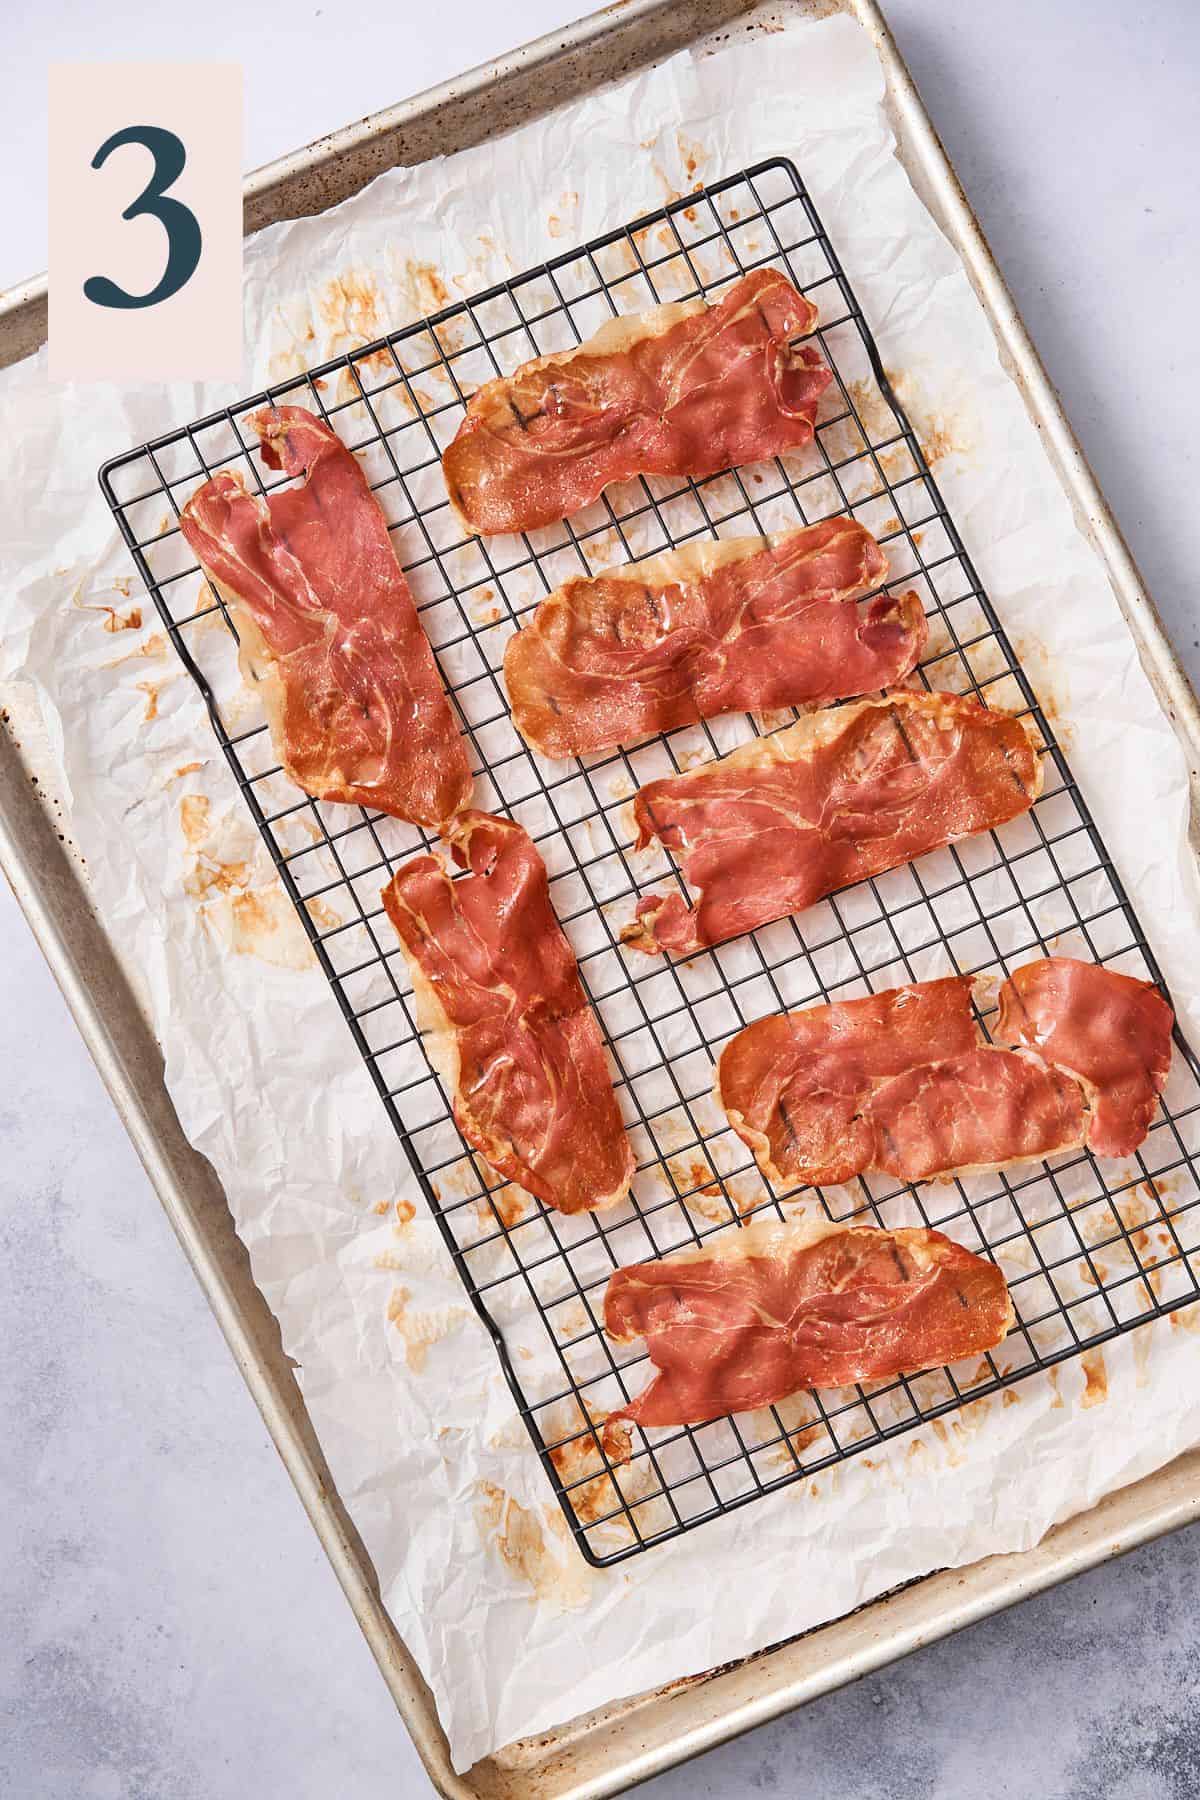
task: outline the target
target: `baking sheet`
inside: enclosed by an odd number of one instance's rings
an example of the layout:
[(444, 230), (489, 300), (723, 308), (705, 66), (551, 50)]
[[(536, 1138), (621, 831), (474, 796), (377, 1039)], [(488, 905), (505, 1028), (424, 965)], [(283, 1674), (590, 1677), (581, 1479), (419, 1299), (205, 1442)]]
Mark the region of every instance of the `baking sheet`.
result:
[[(396, 1224), (393, 1203), (407, 1207), (397, 1155), (300, 935), (258, 854), (194, 698), (126, 593), (115, 546), (96, 557), (98, 456), (234, 396), (210, 389), (139, 395), (48, 393), (38, 367), (15, 372), (5, 391), (24, 476), (7, 490), (16, 558), (4, 603), (6, 666), (39, 682), (105, 918), (131, 955), (164, 1039), (171, 1087), (190, 1134), (218, 1165), (346, 1500), (372, 1553), (392, 1615), (432, 1681), (460, 1767), (493, 1744), (609, 1698), (748, 1651), (935, 1565), (1033, 1541), (1049, 1522), (1172, 1455), (1196, 1436), (1185, 1391), (1165, 1362), (1192, 1351), (1185, 1328), (1146, 1332), (1106, 1353), (1107, 1363), (1021, 1389), (1018, 1405), (982, 1404), (926, 1443), (854, 1465), (608, 1576), (571, 1563), (494, 1363), (425, 1219)], [(435, 169), (392, 175), (332, 217), (273, 230), (248, 247), (249, 327), (254, 381), (357, 343), (461, 290), (520, 266), (709, 175), (779, 151), (795, 154), (844, 258), (972, 550), (1068, 743), (1076, 769), (1163, 963), (1186, 1025), (1195, 1030), (1194, 977), (1185, 954), (1197, 917), (1184, 846), (1187, 782), (1174, 738), (1152, 701), (1111, 595), (1057, 493), (955, 260), (919, 210), (891, 154), (877, 109), (883, 85), (866, 39), (844, 20), (741, 46), (704, 65), (687, 58), (509, 141)], [(747, 1578), (805, 1550), (804, 1591)], [(696, 1585), (676, 1565), (700, 1556), (711, 1607), (700, 1620), (682, 1612)], [(561, 194), (544, 217), (526, 217), (522, 201), (543, 168)], [(294, 306), (275, 306), (302, 267), (308, 291)]]

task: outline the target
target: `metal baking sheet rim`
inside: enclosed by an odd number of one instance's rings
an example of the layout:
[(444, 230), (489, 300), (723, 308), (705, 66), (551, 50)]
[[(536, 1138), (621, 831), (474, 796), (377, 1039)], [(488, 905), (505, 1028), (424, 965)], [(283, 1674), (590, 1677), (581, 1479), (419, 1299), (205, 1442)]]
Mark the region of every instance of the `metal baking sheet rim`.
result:
[[(1200, 1516), (1200, 1451), (1190, 1453), (1055, 1529), (1032, 1550), (930, 1575), (845, 1617), (735, 1665), (624, 1701), (498, 1752), (461, 1777), (453, 1773), (432, 1698), (381, 1603), (368, 1558), (336, 1495), (272, 1317), (257, 1289), (212, 1170), (184, 1138), (163, 1084), (161, 1056), (73, 863), (11, 737), (0, 733), (0, 862), (206, 1295), (439, 1794), (458, 1800), (601, 1800), (911, 1651)], [(458, 148), (496, 123), (504, 127), (675, 50), (751, 10), (738, 0), (628, 0), (256, 172), (246, 182), (246, 229), (329, 206), (387, 167)], [(1118, 528), (1075, 439), (875, 0), (792, 0), (776, 13), (850, 14), (868, 30), (880, 53), (901, 160), (926, 204), (958, 249), (1082, 527), (1102, 557), (1148, 673), (1188, 753), (1194, 794), (1200, 777), (1200, 705), (1171, 648)], [(0, 297), (0, 366), (31, 352), (45, 337), (45, 281), (35, 281)]]

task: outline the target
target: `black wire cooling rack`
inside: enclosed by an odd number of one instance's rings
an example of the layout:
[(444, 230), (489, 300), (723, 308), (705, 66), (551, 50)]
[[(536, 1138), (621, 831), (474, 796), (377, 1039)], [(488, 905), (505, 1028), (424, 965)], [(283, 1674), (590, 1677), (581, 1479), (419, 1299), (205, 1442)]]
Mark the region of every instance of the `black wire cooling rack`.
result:
[[(100, 484), (176, 648), (203, 691), (217, 736), (338, 1000), (474, 1304), (492, 1334), (510, 1386), (579, 1548), (592, 1564), (609, 1564), (964, 1406), (1082, 1354), (1089, 1397), (1103, 1389), (1103, 1343), (1198, 1296), (1190, 1256), (1200, 1248), (1200, 1078), (1182, 1039), (1161, 1111), (1136, 1158), (1100, 1165), (1085, 1151), (1017, 1170), (913, 1187), (875, 1178), (790, 1196), (773, 1196), (712, 1097), (713, 1063), (731, 1034), (766, 1012), (957, 972), (996, 976), (1043, 952), (1075, 953), (1157, 981), (1160, 974), (1063, 755), (982, 589), (813, 204), (791, 162), (775, 159), (710, 185), (535, 269), (106, 463)], [(514, 732), (499, 675), (506, 638), (539, 599), (565, 579), (702, 537), (770, 532), (837, 513), (853, 513), (887, 549), (890, 588), (917, 587), (931, 620), (923, 681), (1033, 716), (1046, 745), (1044, 794), (1027, 817), (843, 892), (803, 914), (674, 966), (623, 949), (618, 938), (640, 892), (677, 878), (660, 849), (636, 852), (629, 799), (642, 782), (712, 756), (795, 715), (715, 720), (630, 751), (563, 764), (532, 755)], [(391, 818), (305, 799), (283, 776), (233, 663), (233, 630), (176, 529), (179, 507), (204, 477), (233, 466), (260, 492), (280, 484), (263, 465), (246, 415), (265, 403), (306, 405), (331, 422), (360, 457), (384, 512), (472, 751), (477, 804), (518, 819), (537, 841), (611, 1054), (639, 1169), (630, 1201), (607, 1215), (564, 1219), (500, 1183), (463, 1145), (415, 1030), (407, 973), (378, 899), (391, 869), (428, 840)], [(592, 1428), (650, 1377), (644, 1354), (615, 1351), (601, 1330), (604, 1287), (612, 1268), (697, 1242), (784, 1199), (787, 1213), (939, 1227), (998, 1262), (1009, 1282), (1019, 1322), (1001, 1349), (957, 1367), (791, 1401), (701, 1428), (638, 1434), (629, 1463), (614, 1469)], [(758, 266), (780, 266), (820, 307), (818, 342), (834, 375), (811, 448), (702, 482), (653, 479), (624, 484), (560, 526), (518, 537), (465, 541), (448, 505), (438, 460), (473, 389), (529, 358), (574, 346), (609, 316), (704, 292)], [(967, 1415), (934, 1425), (944, 1435), (967, 1429)]]

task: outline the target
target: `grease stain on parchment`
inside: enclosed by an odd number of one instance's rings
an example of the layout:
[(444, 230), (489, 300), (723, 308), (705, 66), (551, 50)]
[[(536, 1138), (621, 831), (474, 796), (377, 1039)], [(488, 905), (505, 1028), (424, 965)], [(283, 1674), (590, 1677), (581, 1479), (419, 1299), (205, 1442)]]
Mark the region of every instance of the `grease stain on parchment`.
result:
[(342, 915), (319, 897), (311, 897), (304, 902), (306, 911), (319, 930), (329, 931), (341, 926), (343, 922)]
[(157, 718), (161, 683), (146, 681), (140, 681), (135, 684), (136, 688), (146, 696), (142, 719), (142, 723), (149, 723)]
[[(77, 610), (99, 614), (102, 620), (102, 628), (106, 633), (115, 634), (129, 630), (140, 630), (143, 624), (143, 616), (140, 606), (133, 606), (123, 613), (117, 607), (101, 602), (90, 604), (80, 598), (81, 589), (77, 589), (72, 598), (72, 604)], [(112, 587), (124, 598), (128, 598), (129, 586), (126, 577), (112, 582)]]
[[(387, 328), (384, 301), (377, 282), (369, 270), (351, 266), (334, 274), (315, 289), (307, 315), (291, 320), (282, 306), (276, 308), (275, 319), (289, 339), (272, 354), (267, 371), (273, 385), (303, 374), (312, 363), (327, 357), (346, 355), (384, 335)], [(357, 393), (356, 383), (346, 371), (339, 373), (338, 397), (354, 397)]]
[(592, 1585), (591, 1570), (571, 1545), (562, 1515), (545, 1508), (535, 1511), (523, 1506), (502, 1488), (490, 1481), (477, 1482), (476, 1521), (486, 1545), (493, 1549), (510, 1572), (527, 1585), (531, 1597), (557, 1611), (568, 1612), (582, 1609), (589, 1600)]
[(1085, 1381), (1085, 1387), (1080, 1404), (1086, 1409), (1106, 1402), (1108, 1395), (1108, 1375), (1102, 1350), (1096, 1349), (1084, 1353), (1079, 1360)]
[(580, 198), (578, 192), (571, 190), (563, 193), (560, 197), (555, 211), (550, 213), (548, 219), (548, 230), (551, 237), (558, 238), (575, 233), (578, 220)]
[(580, 1524), (589, 1525), (604, 1519), (620, 1507), (621, 1497), (613, 1478), (605, 1470), (600, 1447), (603, 1441), (607, 1450), (610, 1441), (618, 1454), (609, 1453), (611, 1461), (618, 1465), (628, 1460), (628, 1450), (623, 1456), (615, 1437), (623, 1422), (617, 1422), (607, 1440), (588, 1427), (577, 1437), (550, 1450), (550, 1458), (564, 1487), (568, 1489), (567, 1500)]
[(475, 1199), (476, 1210), (481, 1220), (489, 1226), (497, 1221), (506, 1229), (511, 1229), (526, 1217), (531, 1202), (528, 1194), (514, 1184), (508, 1183), (498, 1189), (480, 1195)]
[(708, 153), (705, 147), (697, 141), (689, 139), (681, 130), (676, 135), (677, 145), (685, 176), (697, 189), (703, 185), (702, 174), (708, 159)]
[(1018, 662), (1033, 684), (1043, 716), (1051, 727), (1057, 742), (1064, 750), (1072, 749), (1075, 737), (1075, 727), (1069, 716), (1070, 701), (1064, 685), (1065, 673), (1042, 640), (1031, 632), (1012, 636), (1011, 640)]
[[(977, 433), (961, 410), (952, 411), (944, 407), (927, 405), (919, 382), (912, 371), (887, 369), (888, 382), (900, 405), (912, 423), (925, 458), (931, 469), (949, 458), (968, 459), (974, 454), (977, 444)], [(897, 428), (894, 421), (890, 429), (894, 432)], [(880, 403), (887, 406), (880, 394)]]
[(503, 616), (503, 609), (498, 602), (495, 590), (490, 587), (483, 587), (469, 602), (468, 609), (474, 623), (481, 626), (486, 626), (497, 623)]
[(934, 1419), (932, 1423), (932, 1430), (944, 1449), (948, 1466), (952, 1468), (960, 1466), (964, 1460), (961, 1448), (962, 1430), (958, 1421), (951, 1421), (949, 1428), (943, 1419)]
[(401, 283), (402, 292), (414, 315), (421, 316), (438, 311), (450, 304), (452, 297), (446, 282), (440, 272), (432, 263), (405, 258)]
[(500, 263), (509, 274), (515, 273), (515, 264), (507, 250), (499, 250), (491, 233), (481, 232), (475, 237), (479, 248), (476, 254), (469, 258), (466, 267), (448, 278), (461, 294), (468, 294), (488, 285), (495, 276)]
[(332, 353), (337, 354), (343, 340), (351, 347), (369, 342), (383, 335), (386, 328), (382, 313), (382, 300), (373, 275), (367, 270), (350, 267), (329, 279), (316, 293), (314, 302), (318, 320), (330, 336)]
[[(763, 1465), (787, 1471), (796, 1468), (797, 1457), (802, 1458), (810, 1448), (828, 1438), (827, 1430), (819, 1417), (815, 1400), (807, 1391), (801, 1391), (774, 1403), (773, 1407), (756, 1410), (750, 1416), (751, 1426), (758, 1440), (768, 1446), (755, 1460)], [(781, 1429), (784, 1441), (777, 1442)]]
[(179, 806), (180, 827), (185, 843), (184, 891), (197, 902), (201, 923), (235, 954), (253, 956), (275, 968), (304, 970), (313, 965), (313, 954), (294, 911), (277, 878), (256, 880), (252, 856), (236, 854), (239, 828), (226, 821), (213, 822), (210, 799), (202, 794), (184, 795)]
[(467, 1315), (467, 1309), (461, 1305), (450, 1304), (417, 1312), (410, 1307), (411, 1294), (403, 1285), (393, 1288), (387, 1307), (387, 1320), (403, 1340), (406, 1364), (411, 1371), (418, 1374), (424, 1369), (431, 1347), (457, 1330)]
[(141, 643), (99, 666), (103, 669), (113, 669), (139, 659), (151, 659), (164, 658), (167, 654), (168, 646), (165, 634), (161, 632), (154, 632)]

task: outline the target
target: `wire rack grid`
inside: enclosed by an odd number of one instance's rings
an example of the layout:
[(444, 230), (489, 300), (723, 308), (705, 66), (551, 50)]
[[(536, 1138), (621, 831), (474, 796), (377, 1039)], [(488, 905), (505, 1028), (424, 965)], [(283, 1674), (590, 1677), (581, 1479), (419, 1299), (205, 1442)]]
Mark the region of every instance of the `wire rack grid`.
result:
[[(473, 1303), (492, 1335), (510, 1387), (578, 1548), (593, 1565), (611, 1564), (961, 1407), (1081, 1353), (1089, 1384), (1103, 1383), (1103, 1343), (1198, 1296), (1192, 1253), (1200, 1252), (1200, 1073), (1182, 1038), (1159, 1116), (1135, 1159), (1099, 1165), (1086, 1150), (1011, 1171), (913, 1187), (870, 1176), (836, 1189), (773, 1194), (714, 1101), (712, 1065), (735, 1030), (776, 1010), (962, 971), (995, 981), (1032, 955), (1071, 952), (1156, 981), (1160, 973), (1061, 751), (977, 577), (812, 201), (792, 163), (778, 158), (714, 183), (470, 299), (113, 459), (100, 472), (104, 493), (176, 648), (203, 691), (217, 737), (366, 1062)], [(638, 895), (678, 877), (659, 848), (636, 852), (630, 797), (646, 780), (699, 763), (796, 716), (721, 718), (618, 753), (553, 763), (528, 752), (513, 728), (499, 672), (508, 635), (563, 580), (704, 537), (769, 533), (839, 513), (859, 518), (887, 550), (890, 588), (916, 587), (928, 611), (931, 636), (919, 679), (1032, 717), (1046, 744), (1044, 793), (1025, 818), (837, 894), (807, 912), (679, 964), (647, 959), (619, 942)], [(471, 750), (478, 804), (518, 820), (537, 842), (607, 1044), (638, 1167), (630, 1200), (608, 1215), (561, 1218), (499, 1181), (464, 1145), (419, 1041), (407, 973), (379, 900), (390, 871), (429, 840), (392, 818), (300, 797), (278, 768), (265, 724), (237, 675), (233, 626), (181, 540), (177, 511), (203, 478), (233, 467), (261, 494), (283, 483), (263, 465), (247, 415), (264, 403), (308, 405), (358, 454), (386, 518)], [(629, 1462), (611, 1463), (597, 1426), (651, 1374), (642, 1351), (618, 1351), (602, 1334), (603, 1289), (613, 1268), (698, 1243), (764, 1210), (782, 1216), (937, 1226), (998, 1263), (1009, 1281), (1018, 1321), (1002, 1348), (969, 1364), (793, 1400), (704, 1427), (638, 1433)], [(609, 316), (713, 290), (760, 266), (781, 267), (821, 310), (816, 339), (834, 376), (808, 449), (703, 481), (650, 479), (620, 485), (560, 526), (511, 538), (463, 539), (441, 482), (440, 457), (474, 388), (531, 357), (574, 347)]]

